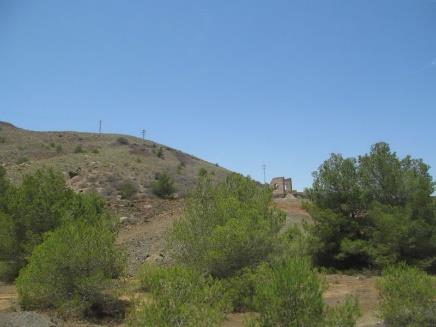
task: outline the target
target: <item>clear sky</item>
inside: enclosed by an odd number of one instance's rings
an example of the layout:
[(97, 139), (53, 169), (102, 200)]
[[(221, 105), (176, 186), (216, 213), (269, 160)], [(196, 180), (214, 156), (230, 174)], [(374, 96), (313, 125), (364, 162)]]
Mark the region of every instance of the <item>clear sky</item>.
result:
[(371, 144), (382, 140), (388, 142), (400, 155), (411, 154), (436, 167), (436, 1), (432, 0), (262, 0), (179, 1), (43, 0), (34, 1), (0, 0), (0, 118), (27, 129), (97, 131), (99, 118), (103, 120), (103, 130), (140, 136), (140, 130), (145, 128), (150, 139), (182, 150), (263, 181), (262, 164), (267, 164), (267, 178), (283, 175), (293, 177), (295, 187), (300, 190), (312, 183), (311, 174), (332, 151), (352, 156), (368, 151)]

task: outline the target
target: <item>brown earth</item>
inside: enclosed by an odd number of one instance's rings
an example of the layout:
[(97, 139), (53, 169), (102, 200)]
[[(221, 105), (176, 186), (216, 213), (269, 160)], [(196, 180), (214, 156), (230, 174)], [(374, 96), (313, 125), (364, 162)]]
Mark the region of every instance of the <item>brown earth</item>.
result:
[(17, 295), (16, 290), (14, 285), (4, 284), (5, 283), (0, 283), (0, 312), (7, 312), (14, 311), (14, 310), (17, 306)]

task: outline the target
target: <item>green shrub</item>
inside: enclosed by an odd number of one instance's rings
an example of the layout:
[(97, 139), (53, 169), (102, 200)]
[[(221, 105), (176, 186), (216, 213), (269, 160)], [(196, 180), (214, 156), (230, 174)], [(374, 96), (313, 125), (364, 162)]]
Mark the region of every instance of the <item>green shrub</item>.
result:
[(350, 296), (348, 296), (343, 304), (332, 308), (327, 308), (324, 324), (323, 326), (328, 327), (356, 327), (356, 320), (361, 314), (357, 298)]
[(62, 153), (63, 150), (62, 145), (58, 144), (56, 147), (56, 153), (58, 153), (58, 154)]
[(259, 270), (254, 301), (259, 316), (255, 320), (255, 325), (260, 326), (301, 326), (322, 327), (329, 326), (333, 327), (344, 326), (342, 327), (354, 326), (359, 313), (356, 301), (349, 300), (344, 307), (338, 307), (334, 309), (329, 309), (325, 306), (322, 295), (323, 291), (322, 284), (319, 279), (308, 260), (299, 258), (296, 258), (276, 264), (271, 267), (266, 265), (261, 266)]
[(74, 148), (74, 153), (84, 153), (86, 152), (82, 147), (81, 145), (77, 145), (75, 149)]
[(76, 194), (67, 187), (62, 176), (50, 170), (39, 170), (32, 175), (25, 176), (21, 184), (17, 187), (12, 186), (6, 181), (0, 170), (0, 210), (5, 214), (0, 214), (0, 264), (1, 268), (0, 279), (7, 280), (13, 279), (27, 262), (34, 248), (43, 241), (43, 235), (47, 232), (51, 231), (68, 222), (83, 219), (92, 224), (103, 223), (114, 231), (116, 227), (115, 218), (106, 211), (104, 202), (99, 196), (92, 194)]
[(92, 153), (95, 154), (99, 154), (100, 150), (99, 152), (99, 149), (96, 148), (92, 150)]
[(177, 174), (181, 174), (184, 168), (185, 168), (185, 164), (182, 162), (180, 162), (177, 167)]
[(381, 299), (379, 305), (379, 312), (381, 317), (385, 322), (387, 326), (403, 327), (410, 326), (436, 326), (436, 285), (429, 275), (415, 267), (406, 266), (404, 263), (399, 265), (387, 268), (383, 273), (383, 275), (378, 284)]
[(200, 168), (198, 172), (198, 176), (203, 177), (207, 175), (208, 173), (208, 171), (203, 167), (201, 168)]
[(129, 143), (128, 139), (125, 137), (118, 137), (117, 140), (118, 143), (122, 145), (128, 145)]
[(135, 185), (130, 182), (127, 181), (120, 185), (118, 190), (119, 192), (119, 193), (123, 199), (130, 199), (137, 193), (137, 189)]
[(50, 147), (55, 148), (55, 146), (56, 146), (54, 142), (51, 142), (50, 145)]
[(272, 195), (270, 190), (259, 186), (252, 180), (233, 173), (224, 182), (214, 187), (208, 175), (200, 179), (197, 188), (188, 199), (183, 217), (175, 222), (168, 236), (168, 247), (173, 258), (181, 264), (191, 266), (217, 277), (228, 277), (245, 267), (255, 266), (262, 261), (267, 259), (276, 249), (278, 241), (277, 234), (284, 219), (284, 214), (272, 207)]
[(6, 143), (6, 138), (2, 136), (0, 138), (0, 144), (2, 144)]
[(157, 152), (156, 151), (156, 156), (159, 158), (164, 159), (164, 154), (162, 146), (161, 148), (160, 146)]
[(104, 301), (103, 291), (111, 280), (121, 274), (123, 267), (123, 258), (114, 245), (115, 238), (114, 233), (103, 225), (92, 225), (84, 221), (77, 221), (72, 223), (66, 224), (55, 231), (48, 234), (43, 243), (37, 246), (33, 252), (28, 265), (22, 269), (16, 283), (20, 303), (25, 309), (44, 308), (54, 307), (66, 315), (82, 315), (88, 313), (93, 306), (100, 304)]
[(150, 291), (152, 296), (152, 301), (139, 301), (130, 313), (127, 320), (128, 326), (163, 326), (161, 327), (184, 326), (197, 327), (219, 326), (225, 317), (225, 313), (230, 310), (229, 300), (220, 282), (210, 278), (206, 278), (198, 272), (189, 269), (178, 267), (174, 267), (166, 268), (153, 266), (144, 268), (141, 275), (141, 282), (144, 288)]
[(16, 164), (17, 164), (19, 165), (30, 161), (29, 160), (27, 157), (20, 157), (19, 159), (18, 157)]
[(248, 267), (242, 269), (233, 276), (221, 280), (232, 302), (232, 306), (234, 310), (238, 312), (252, 311), (256, 310), (253, 301), (257, 280), (257, 273), (255, 269)]
[(174, 194), (175, 190), (174, 184), (171, 178), (165, 173), (162, 173), (157, 175), (156, 179), (152, 184), (152, 192), (157, 196), (163, 198), (171, 197)]

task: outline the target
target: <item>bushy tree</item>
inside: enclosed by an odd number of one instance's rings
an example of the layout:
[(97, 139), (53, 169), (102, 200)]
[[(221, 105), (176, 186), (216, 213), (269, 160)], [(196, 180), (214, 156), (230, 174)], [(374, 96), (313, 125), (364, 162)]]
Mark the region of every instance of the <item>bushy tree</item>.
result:
[(229, 300), (220, 282), (211, 278), (207, 278), (197, 271), (191, 269), (179, 267), (162, 267), (145, 265), (140, 275), (141, 285), (151, 293), (152, 297), (151, 301), (139, 301), (131, 312), (127, 320), (129, 326), (160, 326), (164, 327), (181, 326), (199, 327), (218, 326), (225, 319), (225, 314), (230, 308)]
[(313, 186), (307, 191), (311, 202), (306, 205), (316, 224), (310, 228), (315, 240), (314, 247), (316, 261), (320, 264), (342, 268), (371, 266), (380, 267), (403, 260), (430, 269), (436, 269), (436, 212), (434, 202), (431, 196), (434, 190), (434, 184), (429, 172), (429, 166), (419, 159), (412, 159), (409, 155), (401, 160), (386, 143), (378, 143), (372, 146), (370, 153), (356, 158), (345, 158), (335, 153), (315, 171)]
[(252, 180), (237, 174), (231, 174), (224, 182), (214, 186), (207, 175), (200, 178), (197, 188), (189, 198), (182, 218), (176, 221), (168, 236), (168, 245), (173, 258), (181, 264), (190, 266), (217, 277), (228, 277), (245, 267), (254, 266), (266, 259), (273, 252), (277, 245), (277, 233), (284, 219), (284, 214), (272, 207), (272, 197), (271, 192), (268, 188), (262, 187)]
[(383, 273), (383, 275), (378, 284), (381, 299), (379, 305), (379, 314), (384, 320), (387, 326), (403, 327), (418, 326), (436, 326), (436, 281), (432, 280), (429, 275), (415, 267), (406, 266), (404, 263), (399, 265), (388, 267)]
[(312, 267), (309, 261), (303, 258), (295, 258), (282, 261), (272, 266), (264, 265), (259, 268), (254, 299), (256, 309), (259, 314), (259, 316), (249, 323), (255, 326), (284, 326), (295, 327), (300, 326), (323, 327), (327, 326), (336, 327), (340, 326), (345, 327), (351, 327), (355, 326), (356, 320), (359, 315), (359, 311), (357, 303), (355, 299), (348, 299), (345, 305), (330, 309), (325, 306), (322, 295), (323, 293), (323, 287), (316, 272)]
[(152, 184), (152, 192), (157, 196), (162, 198), (166, 198), (172, 196), (176, 190), (174, 186), (174, 183), (172, 179), (165, 173), (162, 173), (158, 174), (156, 179)]
[(4, 177), (0, 177), (0, 211), (4, 211), (0, 216), (0, 279), (10, 280), (16, 277), (19, 271), (27, 262), (34, 248), (42, 242), (44, 233), (54, 230), (67, 222), (80, 219), (84, 219), (91, 223), (104, 222), (110, 229), (115, 229), (115, 219), (104, 209), (104, 201), (96, 195), (90, 194), (76, 194), (67, 187), (62, 176), (51, 170), (44, 169), (24, 177), (22, 183), (17, 188), (6, 183)]
[(21, 305), (26, 309), (43, 308), (53, 307), (66, 314), (84, 314), (93, 306), (102, 302), (104, 296), (102, 292), (112, 278), (119, 276), (123, 269), (123, 258), (120, 252), (114, 246), (115, 237), (113, 232), (103, 224), (89, 224), (85, 219), (67, 223), (56, 230), (47, 234), (44, 241), (34, 249), (28, 265), (22, 269), (17, 280), (17, 289)]

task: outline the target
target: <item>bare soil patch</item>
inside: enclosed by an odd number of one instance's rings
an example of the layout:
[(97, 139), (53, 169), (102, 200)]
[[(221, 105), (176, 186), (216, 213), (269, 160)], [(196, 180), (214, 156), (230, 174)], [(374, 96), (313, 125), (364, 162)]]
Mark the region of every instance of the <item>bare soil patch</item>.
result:
[(334, 306), (343, 303), (348, 295), (355, 295), (358, 299), (362, 314), (361, 318), (359, 318), (357, 326), (360, 327), (369, 327), (382, 326), (380, 319), (377, 318), (376, 313), (376, 308), (379, 298), (379, 294), (376, 288), (376, 281), (377, 277), (357, 276), (352, 276), (339, 274), (327, 275), (328, 288), (324, 295), (327, 305)]

